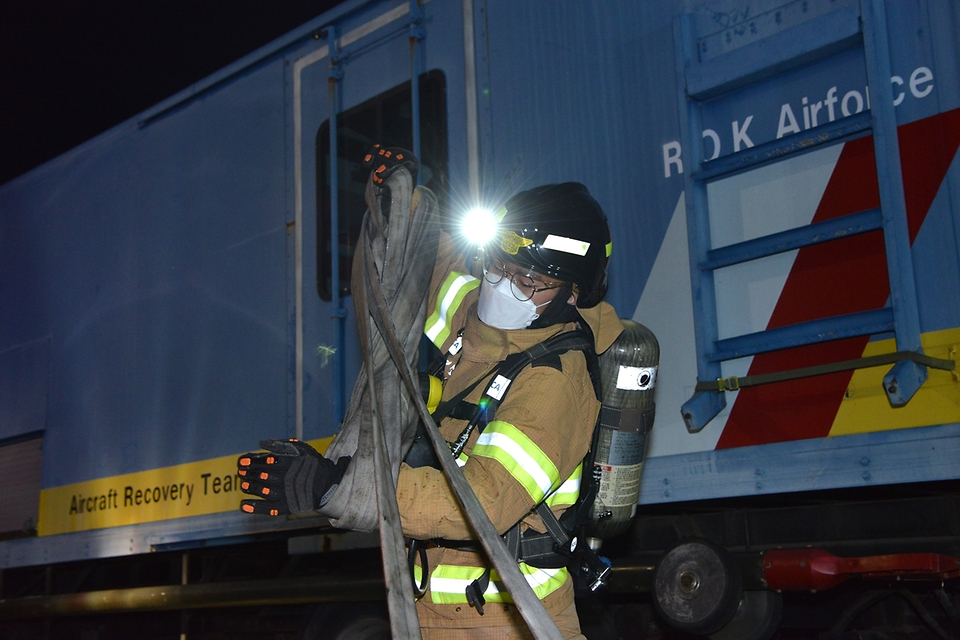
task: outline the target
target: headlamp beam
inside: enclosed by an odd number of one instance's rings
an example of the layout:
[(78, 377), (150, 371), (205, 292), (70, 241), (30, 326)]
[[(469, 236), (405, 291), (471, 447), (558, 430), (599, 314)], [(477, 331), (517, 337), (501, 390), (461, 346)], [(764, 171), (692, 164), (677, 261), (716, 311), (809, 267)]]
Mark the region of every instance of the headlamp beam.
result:
[(489, 209), (481, 207), (476, 207), (465, 214), (461, 222), (461, 234), (472, 244), (482, 247), (497, 236), (498, 225), (498, 221), (494, 213)]

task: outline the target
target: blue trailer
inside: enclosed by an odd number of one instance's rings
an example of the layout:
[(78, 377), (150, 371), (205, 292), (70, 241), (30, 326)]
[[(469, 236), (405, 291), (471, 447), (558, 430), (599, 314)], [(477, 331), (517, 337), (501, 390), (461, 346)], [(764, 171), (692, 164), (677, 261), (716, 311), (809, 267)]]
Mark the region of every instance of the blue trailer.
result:
[[(953, 557), (960, 556), (960, 378), (956, 364), (960, 332), (960, 9), (950, 0), (680, 0), (540, 3), (503, 0), (349, 0), (218, 73), (0, 188), (0, 480), (6, 489), (0, 499), (0, 626), (32, 638), (37, 628), (94, 631), (143, 610), (182, 633), (198, 633), (204, 613), (246, 606), (251, 618), (309, 604), (290, 636), (343, 626), (343, 639), (366, 632), (384, 588), (365, 559), (373, 538), (330, 530), (321, 518), (259, 519), (240, 514), (234, 459), (265, 437), (297, 437), (325, 446), (337, 432), (360, 360), (348, 280), (363, 207), (363, 156), (373, 143), (411, 148), (423, 161), (421, 182), (439, 194), (447, 225), (474, 204), (496, 205), (521, 188), (569, 180), (584, 182), (608, 214), (613, 234), (609, 300), (621, 315), (651, 328), (661, 343), (656, 424), (648, 443), (631, 531), (603, 544), (615, 568), (611, 602), (585, 601), (581, 612), (602, 611), (590, 637), (615, 637), (609, 611), (646, 610), (652, 596), (622, 596), (650, 590), (660, 616), (680, 615), (656, 603), (653, 566), (670, 578), (671, 561), (716, 560), (738, 575), (735, 593), (701, 606), (741, 609), (722, 629), (686, 628), (720, 637), (770, 637), (780, 618), (780, 591), (824, 590), (826, 574), (844, 576), (848, 599), (900, 575), (920, 578), (938, 621), (957, 603)], [(769, 557), (766, 575), (759, 560), (766, 551), (822, 547), (828, 556)], [(805, 601), (807, 623), (829, 627), (844, 619)], [(897, 560), (858, 571), (836, 559), (843, 555)], [(798, 570), (831, 557), (829, 571)], [(909, 600), (909, 621), (926, 619)], [(251, 557), (288, 572), (271, 574)]]

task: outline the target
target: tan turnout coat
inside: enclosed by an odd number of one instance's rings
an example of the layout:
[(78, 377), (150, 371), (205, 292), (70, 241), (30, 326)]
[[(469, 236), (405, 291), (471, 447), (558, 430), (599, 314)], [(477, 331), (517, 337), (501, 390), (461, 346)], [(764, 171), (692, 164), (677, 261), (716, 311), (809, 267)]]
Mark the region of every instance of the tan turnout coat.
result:
[[(582, 353), (570, 350), (560, 356), (560, 366), (527, 366), (517, 375), (478, 447), (479, 429), (472, 434), (461, 457), (463, 473), (498, 532), (503, 533), (523, 519), (522, 529), (544, 530), (539, 518), (530, 512), (544, 496), (557, 516), (575, 500), (581, 462), (588, 450), (599, 407)], [(478, 280), (470, 276), (448, 237), (443, 236), (433, 279), (426, 333), (445, 354), (462, 328), (462, 349), (448, 359), (444, 374), (443, 401), (453, 397), (479, 378), (484, 378), (465, 399), (476, 404), (486, 388), (492, 368), (510, 354), (519, 352), (575, 326), (571, 324), (506, 332), (486, 325), (477, 318)], [(490, 564), (482, 553), (428, 545), (428, 564), (431, 574), (427, 592), (418, 602), (418, 613), (426, 638), (429, 630), (516, 628), (519, 633), (526, 628), (494, 571), (483, 616), (467, 604), (462, 587)], [(404, 464), (400, 471), (397, 494), (404, 536), (420, 540), (468, 541), (476, 538), (442, 472), (430, 467), (412, 468)], [(571, 581), (565, 569), (544, 570), (520, 565), (528, 580), (567, 637), (579, 637)], [(597, 353), (607, 350), (623, 328), (612, 306), (603, 303), (580, 312), (595, 334)], [(455, 441), (468, 422), (447, 417), (439, 427), (447, 442)]]

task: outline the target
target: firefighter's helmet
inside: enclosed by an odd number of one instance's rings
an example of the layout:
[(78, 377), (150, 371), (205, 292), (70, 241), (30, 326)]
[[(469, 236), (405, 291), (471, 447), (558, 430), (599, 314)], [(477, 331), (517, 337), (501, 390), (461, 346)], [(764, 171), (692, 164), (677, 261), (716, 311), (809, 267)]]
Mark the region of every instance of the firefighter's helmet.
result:
[(501, 259), (527, 267), (541, 274), (572, 283), (577, 294), (577, 307), (591, 308), (603, 300), (607, 287), (607, 265), (611, 249), (611, 237), (605, 213), (583, 184), (573, 182), (540, 186), (514, 195), (499, 213), (499, 242), (494, 241), (494, 251)]

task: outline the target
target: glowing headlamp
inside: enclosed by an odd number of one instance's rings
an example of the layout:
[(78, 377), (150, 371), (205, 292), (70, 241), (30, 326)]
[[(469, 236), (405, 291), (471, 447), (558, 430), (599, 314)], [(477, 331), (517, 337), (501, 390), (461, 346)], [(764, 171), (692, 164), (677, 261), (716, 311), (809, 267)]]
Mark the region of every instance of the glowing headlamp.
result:
[(494, 212), (489, 209), (478, 207), (467, 212), (464, 216), (461, 222), (461, 232), (471, 243), (480, 246), (484, 246), (491, 240), (497, 236), (498, 226), (499, 219)]

